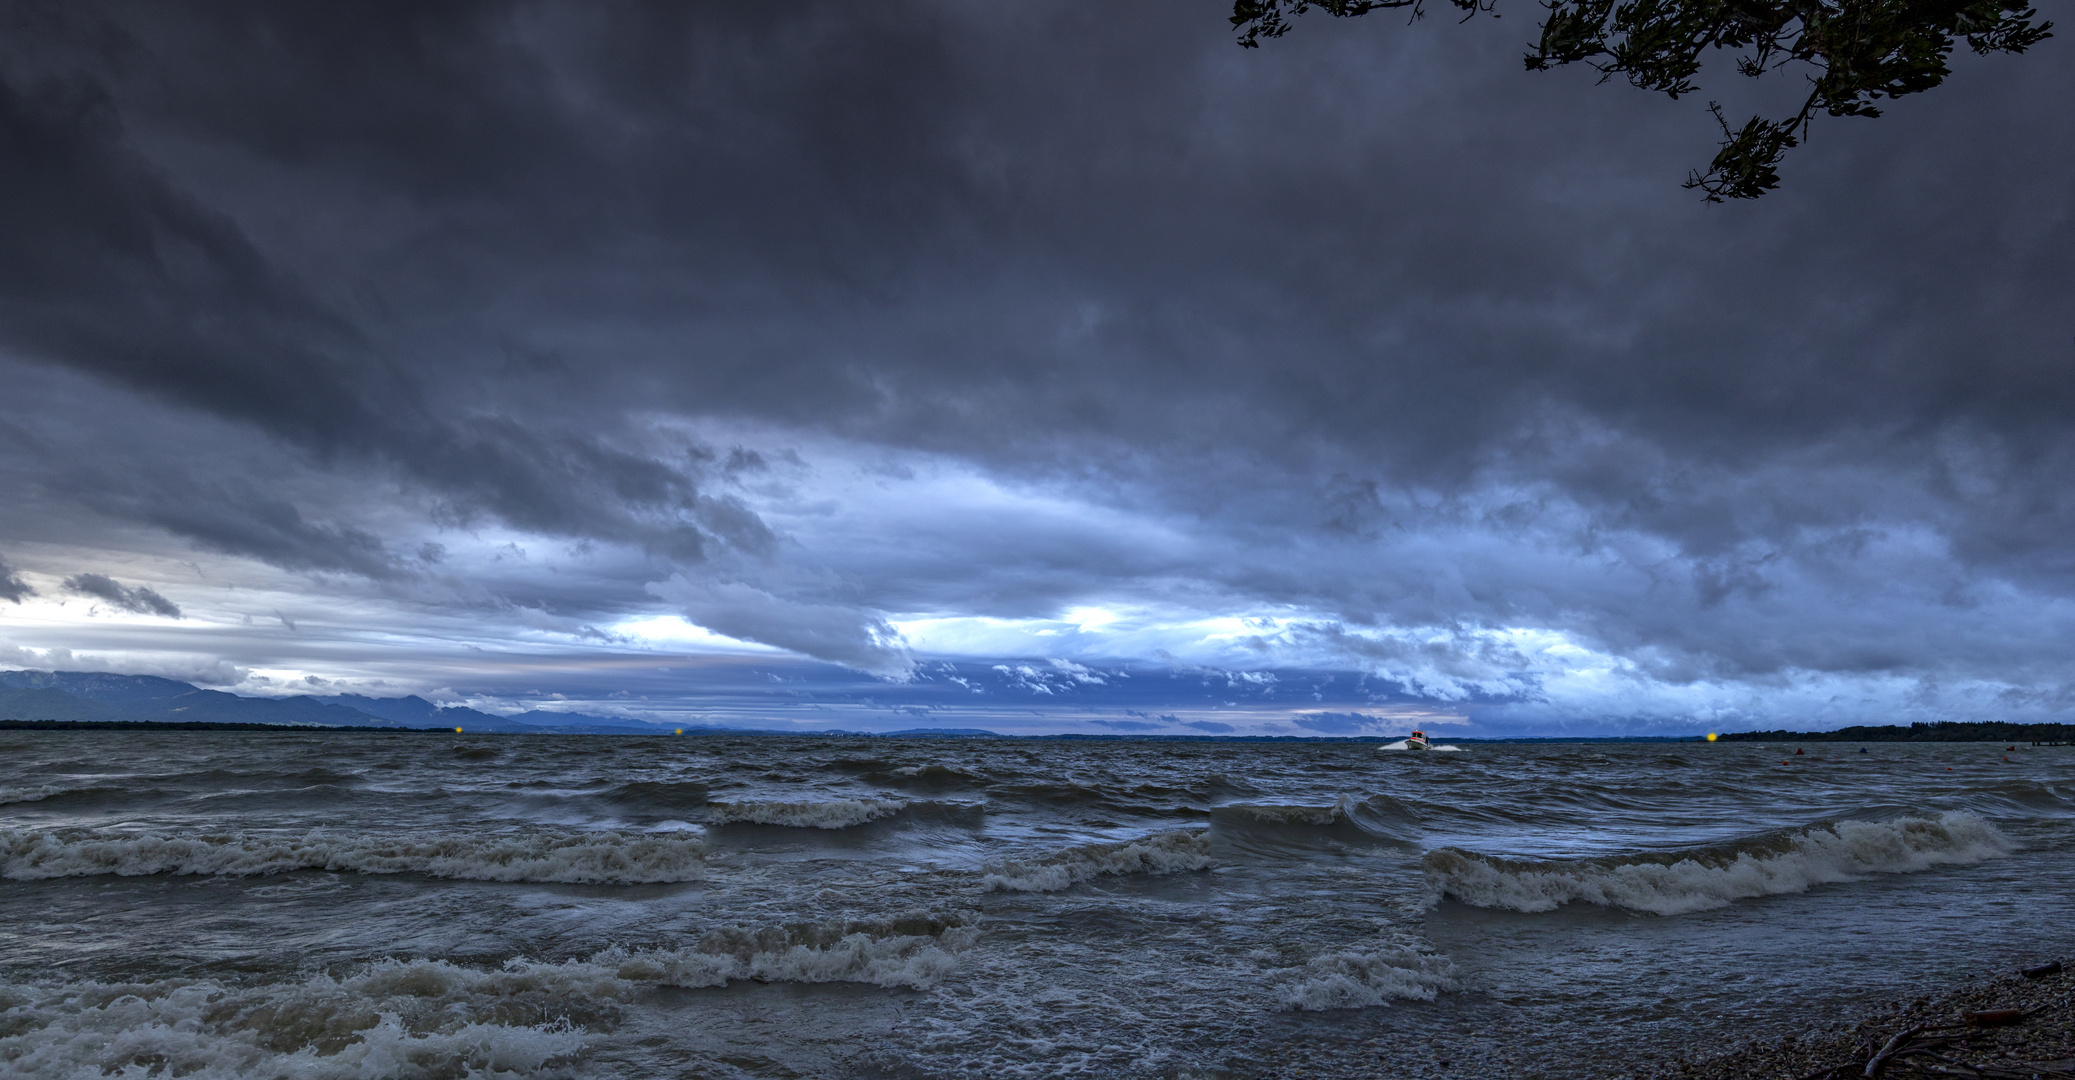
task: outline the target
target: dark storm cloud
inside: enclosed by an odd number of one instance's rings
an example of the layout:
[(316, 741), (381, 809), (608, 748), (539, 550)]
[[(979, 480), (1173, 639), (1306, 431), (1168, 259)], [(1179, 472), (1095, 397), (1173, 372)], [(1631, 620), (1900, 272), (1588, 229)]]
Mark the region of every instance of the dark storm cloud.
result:
[[(15, 165), (0, 174), (0, 194), (8, 203), (0, 268), (0, 332), (17, 355), (64, 364), (186, 405), (256, 424), (322, 465), (359, 462), (390, 465), (449, 500), (456, 519), (487, 513), (524, 529), (635, 542), (675, 559), (697, 560), (715, 535), (754, 547), (769, 539), (738, 504), (699, 493), (697, 460), (674, 463), (615, 447), (552, 416), (526, 421), (434, 400), (437, 371), (411, 370), (416, 357), (372, 340), (353, 316), (255, 247), (237, 221), (174, 182), (135, 145), (147, 133), (114, 94), (104, 69), (153, 61), (126, 31), (84, 8), (11, 8), (14, 54), (0, 89), (0, 154)], [(305, 526), (287, 511), (232, 492), (225, 523), (189, 529), (208, 509), (188, 502), (193, 514), (135, 499), (147, 521), (288, 565), (374, 570), (385, 564), (362, 535)]]
[(81, 488), (87, 505), (119, 517), (159, 526), (206, 549), (249, 556), (289, 569), (346, 571), (376, 578), (397, 577), (410, 563), (388, 550), (380, 538), (348, 524), (309, 521), (295, 504), (240, 480), (195, 477), (173, 474), (149, 478), (112, 476)]
[[(610, 496), (663, 497), (672, 482), (649, 463), (564, 447), (513, 446), (509, 427), (456, 433), (427, 415), (466, 385), (497, 407), (629, 403), (630, 383), (678, 407), (749, 410), (974, 451), (1009, 434), (1016, 453), (1057, 434), (1190, 438), (1212, 423), (1259, 444), (1331, 442), (1385, 454), (1397, 476), (1542, 455), (1572, 434), (1541, 423), (1551, 402), (1688, 454), (1745, 458), (1855, 433), (1880, 453), (1955, 423), (2056, 444), (2068, 391), (2065, 228), (2056, 214), (1984, 251), (1969, 227), (2033, 198), (2066, 204), (2040, 147), (2006, 146), (1986, 165), (1956, 159), (1948, 140), (1991, 141), (2003, 116), (1980, 117), (1980, 97), (2057, 88), (2051, 63), (1978, 64), (1888, 122), (1829, 125), (1789, 196), (1752, 206), (1702, 208), (1673, 185), (1699, 118), (1639, 96), (1504, 68), (1514, 28), (1322, 24), (1265, 52), (1228, 51), (1220, 21), (1187, 4), (1119, 13), (1052, 4), (1015, 11), (924, 4), (737, 10), (729, 6), (211, 8), (201, 17), (128, 6), (54, 30), (78, 65), (9, 90), (17, 152), (52, 162), (15, 198), (49, 233), (21, 238), (43, 289), (10, 320), (47, 351), (335, 446), (432, 428), (397, 449), (497, 511), (568, 529), (571, 514), (528, 484), (590, 478)], [(1994, 194), (1952, 200), (1981, 167), (2004, 173)], [(1911, 188), (1880, 176), (1902, 162), (1921, 179)]]
[(0, 599), (5, 599), (11, 602), (18, 603), (35, 594), (33, 589), (26, 584), (15, 570), (4, 561), (0, 559)]
[[(264, 432), (298, 470), (398, 484), (430, 520), (636, 546), (662, 598), (711, 628), (885, 673), (907, 665), (887, 611), (1041, 616), (1126, 578), (1199, 601), (1300, 606), (1334, 616), (1284, 635), (1380, 668), (1416, 667), (1457, 695), (1534, 693), (1528, 659), (1480, 633), (1510, 624), (1559, 627), (1674, 679), (1919, 669), (1951, 656), (1994, 670), (2054, 619), (2014, 620), (1998, 589), (2060, 599), (2075, 591), (2075, 507), (2061, 478), (2075, 462), (2075, 204), (2066, 116), (2038, 104), (2075, 98), (2059, 41), (2028, 57), (1975, 63), (1877, 121), (1824, 120), (1777, 195), (1752, 205), (1704, 207), (1676, 182), (1713, 149), (1701, 106), (1517, 69), (1531, 4), (1498, 22), (1315, 21), (1264, 50), (1236, 50), (1216, 6), (1031, 4), (37, 5), (7, 6), (0, 131), (0, 340), (14, 356)], [(764, 572), (793, 549), (730, 483), (769, 472), (682, 433), (717, 418), (947, 456), (1211, 538), (1185, 552), (1112, 535), (972, 524), (839, 574)], [(407, 542), (283, 483), (200, 473), (164, 456), (76, 461), (45, 482), (103, 513), (284, 567), (394, 578), (422, 568)], [(1418, 638), (1370, 631), (1403, 623), (1442, 628)], [(737, 580), (692, 569), (725, 555)]]
[(133, 587), (125, 586), (105, 575), (93, 573), (83, 573), (67, 578), (64, 582), (65, 588), (71, 592), (100, 599), (119, 609), (139, 614), (157, 615), (177, 619), (183, 616), (178, 606), (150, 588), (141, 586)]

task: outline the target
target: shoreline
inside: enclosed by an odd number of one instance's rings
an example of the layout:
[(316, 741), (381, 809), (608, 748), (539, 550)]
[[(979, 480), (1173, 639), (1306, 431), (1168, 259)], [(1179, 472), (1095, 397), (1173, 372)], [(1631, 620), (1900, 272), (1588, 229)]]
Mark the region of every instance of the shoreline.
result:
[[(2040, 957), (2039, 965), (2056, 965), (2056, 970), (2034, 977), (2012, 972), (1896, 1003), (1852, 1025), (1809, 1032), (1763, 1035), (1714, 1055), (1680, 1060), (1648, 1076), (1655, 1080), (1827, 1080), (1875, 1075), (1897, 1080), (1955, 1077), (2001, 1080), (2075, 1078), (2075, 968), (2064, 958)], [(2020, 1018), (1978, 1014), (2008, 1009), (2023, 1010)], [(1868, 1066), (1876, 1056), (1883, 1058), (1879, 1067), (1869, 1072)]]

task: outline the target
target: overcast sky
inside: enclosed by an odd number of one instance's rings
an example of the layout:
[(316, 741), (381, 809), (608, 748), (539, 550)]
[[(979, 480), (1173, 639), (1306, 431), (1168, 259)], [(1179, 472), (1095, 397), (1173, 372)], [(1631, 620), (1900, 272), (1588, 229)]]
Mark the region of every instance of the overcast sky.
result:
[(1772, 197), (1710, 206), (1679, 184), (1716, 149), (1710, 96), (1741, 112), (1768, 103), (1717, 62), (1696, 101), (1521, 66), (1540, 9), (1502, 3), (1498, 19), (1304, 18), (1288, 38), (1240, 50), (1219, 3), (285, 4), (5, 3), (0, 66), (0, 665), (168, 674), (242, 692), (420, 693), (506, 711), (538, 704), (662, 717), (766, 715), (806, 726), (1350, 733), (1452, 723), (1461, 733), (1666, 732), (1943, 719), (2067, 719), (2075, 699), (2075, 72), (2065, 35), (2020, 58), (1956, 56), (1950, 81), (1871, 120), (1820, 118)]

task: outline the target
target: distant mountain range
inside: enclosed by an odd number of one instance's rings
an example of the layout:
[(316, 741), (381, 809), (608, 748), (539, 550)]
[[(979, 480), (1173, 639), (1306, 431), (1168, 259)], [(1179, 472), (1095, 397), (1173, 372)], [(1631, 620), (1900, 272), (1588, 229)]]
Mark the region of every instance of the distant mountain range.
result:
[(459, 727), (469, 732), (531, 732), (544, 733), (611, 732), (653, 734), (676, 726), (573, 713), (532, 711), (507, 718), (463, 707), (440, 707), (419, 697), (377, 698), (354, 694), (273, 698), (243, 697), (165, 678), (102, 673), (23, 671), (0, 671), (0, 720), (95, 722), (117, 721), (219, 723), (370, 728), (434, 729)]

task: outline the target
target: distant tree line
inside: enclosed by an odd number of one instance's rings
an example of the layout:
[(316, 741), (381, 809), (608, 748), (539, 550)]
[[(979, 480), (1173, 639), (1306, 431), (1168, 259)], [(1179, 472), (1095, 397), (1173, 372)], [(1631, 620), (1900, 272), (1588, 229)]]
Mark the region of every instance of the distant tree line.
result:
[(2050, 723), (2025, 724), (2002, 722), (1919, 722), (1907, 726), (1854, 726), (1829, 731), (1809, 732), (1785, 731), (1723, 733), (1718, 738), (1723, 741), (1921, 742), (1992, 742), (2015, 743), (2046, 742), (2075, 742), (2075, 725)]

